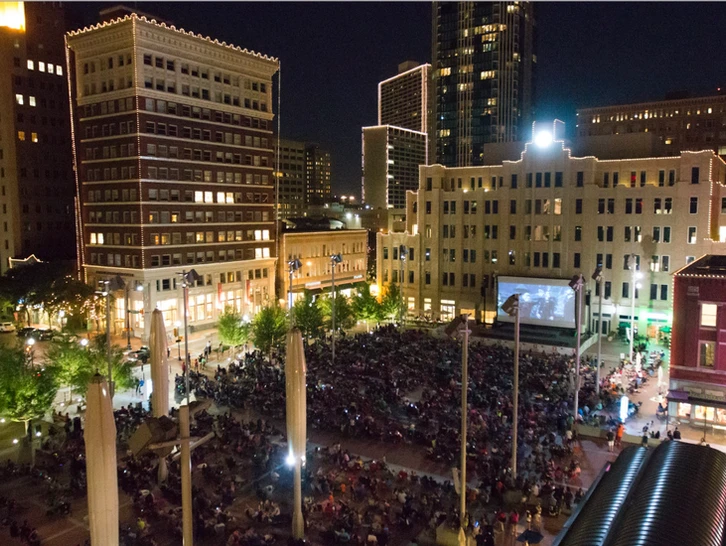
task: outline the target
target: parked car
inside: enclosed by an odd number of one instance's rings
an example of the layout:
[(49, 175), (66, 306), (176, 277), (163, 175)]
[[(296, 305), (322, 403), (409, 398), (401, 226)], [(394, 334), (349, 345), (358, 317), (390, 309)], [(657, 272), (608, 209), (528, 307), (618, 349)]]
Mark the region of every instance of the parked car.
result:
[(56, 333), (55, 331), (49, 328), (44, 329), (38, 329), (37, 328), (35, 338), (40, 341), (44, 341), (51, 340)]
[(139, 350), (135, 351), (131, 351), (127, 356), (130, 360), (134, 361), (138, 360), (145, 364), (148, 360), (150, 356), (150, 350), (148, 346), (142, 346)]
[(32, 337), (36, 334), (37, 331), (36, 328), (30, 327), (26, 327), (18, 330), (17, 331), (18, 338), (19, 337), (25, 338)]
[(0, 322), (0, 333), (7, 333), (15, 331), (16, 329), (13, 323), (11, 322)]

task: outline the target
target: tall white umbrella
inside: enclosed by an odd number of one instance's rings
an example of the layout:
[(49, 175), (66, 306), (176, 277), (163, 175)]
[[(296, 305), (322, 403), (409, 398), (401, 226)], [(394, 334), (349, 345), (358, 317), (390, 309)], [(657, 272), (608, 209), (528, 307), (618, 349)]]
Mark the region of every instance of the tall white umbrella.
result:
[[(167, 416), (169, 411), (169, 376), (167, 354), (167, 337), (164, 323), (163, 314), (159, 309), (155, 309), (152, 313), (149, 339), (150, 351), (152, 389), (152, 413), (153, 417)], [(159, 457), (158, 478), (160, 483), (166, 480), (168, 471), (165, 457)]]
[(301, 473), (301, 467), (306, 451), (306, 365), (302, 335), (299, 329), (293, 327), (287, 336), (285, 371), (286, 377), (286, 411), (287, 433), (289, 454), (288, 463), (294, 466), (294, 490), (292, 528), (293, 537), (301, 540), (304, 536), (304, 522), (302, 512)]
[(96, 546), (119, 546), (119, 508), (117, 474), (116, 429), (107, 380), (97, 373), (88, 385), (86, 420), (84, 432), (87, 471), (88, 515), (91, 538), (91, 545)]

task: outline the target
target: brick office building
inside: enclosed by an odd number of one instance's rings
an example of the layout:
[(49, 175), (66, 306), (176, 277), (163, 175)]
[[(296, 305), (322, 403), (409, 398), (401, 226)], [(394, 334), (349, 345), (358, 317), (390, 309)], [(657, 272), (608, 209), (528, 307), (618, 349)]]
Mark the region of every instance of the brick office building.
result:
[[(279, 67), (276, 59), (183, 31), (135, 13), (67, 34), (68, 68), (71, 73), (77, 191), (82, 206), (80, 251), (86, 279), (89, 283), (121, 274), (129, 283), (143, 286), (144, 291), (131, 294), (132, 329), (149, 329), (140, 311), (163, 310), (167, 328), (183, 320), (179, 272), (193, 267), (202, 278), (189, 292), (189, 321), (193, 330), (212, 326), (226, 304), (251, 315), (274, 296), (275, 234), (274, 219), (272, 77)], [(124, 320), (123, 298), (117, 298), (116, 323)]]
[(686, 422), (698, 426), (726, 426), (726, 255), (705, 255), (674, 273), (673, 302), (673, 326), (671, 346), (669, 409), (671, 421)]

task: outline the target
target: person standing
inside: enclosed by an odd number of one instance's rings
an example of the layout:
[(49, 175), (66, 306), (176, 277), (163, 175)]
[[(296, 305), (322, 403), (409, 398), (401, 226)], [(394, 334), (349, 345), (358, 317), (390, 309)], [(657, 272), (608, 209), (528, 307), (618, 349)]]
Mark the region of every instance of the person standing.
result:
[(617, 429), (615, 445), (619, 447), (621, 447), (622, 439), (624, 432), (624, 427), (623, 423), (620, 423)]
[(607, 439), (609, 453), (614, 451), (614, 447), (615, 435), (612, 429), (613, 428), (609, 429), (606, 435)]
[(677, 426), (673, 433), (673, 439), (676, 440), (681, 440), (681, 433)]

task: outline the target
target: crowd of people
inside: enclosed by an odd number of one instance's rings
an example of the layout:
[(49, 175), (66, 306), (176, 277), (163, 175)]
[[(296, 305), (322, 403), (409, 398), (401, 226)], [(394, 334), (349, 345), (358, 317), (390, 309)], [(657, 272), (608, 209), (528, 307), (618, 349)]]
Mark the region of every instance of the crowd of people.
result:
[[(578, 486), (579, 465), (572, 452), (574, 357), (553, 352), (523, 352), (520, 356), (518, 463), (516, 480), (511, 469), (513, 352), (502, 345), (470, 344), (469, 368), (467, 472), (477, 486), (469, 491), (469, 528), (482, 544), (494, 544), (494, 539), (516, 526), (518, 516), (503, 511), (515, 494), (519, 506), (523, 497), (535, 522), (541, 513), (556, 515), (582, 498)], [(346, 437), (413, 446), (446, 469), (456, 465), (460, 446), (461, 342), (434, 336), (427, 332), (385, 326), (369, 334), (342, 337), (337, 341), (334, 365), (329, 344), (320, 340), (306, 345), (308, 428)], [(189, 373), (194, 397), (214, 400), (218, 416), (203, 412), (195, 417), (192, 435), (201, 437), (212, 431), (215, 438), (191, 452), (194, 471), (194, 534), (202, 541), (222, 536), (229, 546), (258, 546), (275, 541), (269, 530), (290, 521), (289, 496), (280, 494), (290, 484), (284, 473), (284, 435), (272, 423), (285, 423), (285, 365), (253, 351), (208, 374), (202, 369)], [(385, 461), (365, 461), (337, 445), (315, 451), (304, 471), (305, 518), (310, 532), (324, 543), (388, 544), (392, 533), (407, 533), (448, 522), (457, 526), (457, 496), (452, 482), (391, 469)], [(119, 458), (119, 487), (133, 500), (137, 521), (121, 531), (126, 544), (151, 545), (161, 535), (181, 536), (181, 483), (178, 462), (169, 462), (169, 478), (160, 488), (157, 483), (157, 455), (150, 453)], [(85, 467), (82, 435), (75, 422), (65, 426), (63, 453), (55, 452), (56, 462), (70, 471), (70, 490), (85, 489)], [(583, 362), (580, 401), (582, 419), (615, 403), (619, 386), (613, 384), (596, 395), (594, 367)], [(136, 405), (115, 412), (121, 448), (149, 413)], [(252, 421), (240, 421), (240, 410), (251, 409), (262, 417)], [(237, 511), (236, 502), (253, 491), (256, 501)], [(185, 396), (185, 381), (176, 377), (177, 401)], [(604, 376), (602, 386), (612, 379)]]

